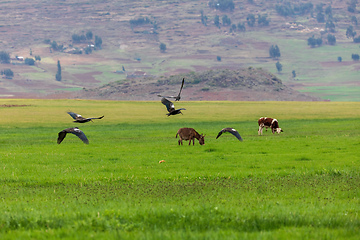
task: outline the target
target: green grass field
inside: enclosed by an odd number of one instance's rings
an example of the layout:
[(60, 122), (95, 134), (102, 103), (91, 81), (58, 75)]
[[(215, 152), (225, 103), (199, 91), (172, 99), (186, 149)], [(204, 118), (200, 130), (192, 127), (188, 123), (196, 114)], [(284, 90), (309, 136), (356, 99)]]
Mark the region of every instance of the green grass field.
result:
[[(192, 102), (180, 101), (176, 106), (186, 108), (183, 115), (167, 117), (165, 107), (159, 102), (132, 102), (65, 100), (0, 100), (0, 211), (0, 239), (7, 239), (351, 239), (358, 239), (360, 232), (360, 156), (359, 103), (345, 102)], [(179, 146), (175, 134), (180, 127), (193, 127), (200, 133), (206, 134), (205, 145), (201, 146), (196, 141), (195, 146)], [(257, 135), (257, 119), (262, 116), (277, 118), (285, 133), (273, 135), (269, 130), (262, 136)], [(57, 133), (65, 128), (79, 126), (88, 137), (90, 144), (85, 146), (75, 135), (67, 136), (61, 145), (56, 144)], [(70, 110), (89, 118), (105, 115), (104, 119), (84, 124), (75, 124), (66, 112)], [(237, 129), (245, 141), (240, 142), (230, 134), (224, 134), (218, 139), (214, 138), (223, 127), (233, 127)], [(29, 105), (20, 107), (4, 107), (4, 105)]]

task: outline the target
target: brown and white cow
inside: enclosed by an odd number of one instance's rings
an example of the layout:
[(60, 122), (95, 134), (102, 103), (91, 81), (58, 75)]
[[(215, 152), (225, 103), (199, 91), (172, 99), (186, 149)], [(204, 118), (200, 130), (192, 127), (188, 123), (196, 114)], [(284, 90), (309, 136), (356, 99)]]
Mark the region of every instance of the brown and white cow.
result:
[(205, 144), (204, 139), (205, 135), (201, 134), (201, 135), (192, 128), (180, 128), (177, 133), (176, 135), (176, 139), (179, 134), (179, 137), (178, 143), (180, 146), (180, 142), (182, 146), (183, 145), (182, 140), (189, 140), (189, 146), (191, 143), (191, 139), (193, 142), (193, 146), (194, 144), (194, 140), (195, 138), (199, 141), (200, 145), (204, 145)]
[(269, 118), (265, 117), (261, 117), (258, 121), (259, 128), (258, 133), (258, 135), (262, 135), (263, 130), (265, 127), (267, 131), (267, 128), (271, 128), (273, 135), (275, 132), (275, 131), (279, 134), (280, 132), (284, 132), (283, 131), (280, 127), (279, 129), (279, 124), (277, 119)]

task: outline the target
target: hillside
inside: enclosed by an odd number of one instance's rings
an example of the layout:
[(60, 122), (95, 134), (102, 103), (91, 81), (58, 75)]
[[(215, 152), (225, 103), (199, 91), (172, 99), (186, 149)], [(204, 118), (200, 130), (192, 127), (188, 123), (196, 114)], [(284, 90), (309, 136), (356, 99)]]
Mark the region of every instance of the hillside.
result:
[[(132, 82), (140, 82), (144, 75), (154, 80), (179, 74), (219, 69), (237, 70), (250, 67), (263, 69), (277, 76), (283, 84), (297, 91), (317, 97), (334, 101), (360, 101), (360, 82), (358, 78), (359, 62), (352, 60), (351, 55), (360, 53), (359, 46), (346, 36), (347, 28), (351, 25), (354, 31), (360, 33), (360, 29), (354, 20), (359, 18), (356, 2), (354, 12), (348, 12), (350, 1), (335, 0), (324, 4), (320, 1), (311, 1), (312, 7), (301, 11), (310, 1), (251, 1), (247, 0), (233, 1), (234, 9), (222, 9), (211, 6), (221, 6), (229, 1), (197, 1), (185, 0), (163, 1), (94, 1), (39, 1), (10, 0), (0, 3), (0, 50), (9, 53), (11, 60), (10, 64), (0, 63), (0, 70), (11, 69), (15, 75), (10, 79), (0, 78), (0, 97), (46, 97), (54, 94), (68, 96), (84, 88), (89, 89), (120, 81), (136, 89)], [(16, 59), (16, 55), (25, 58), (41, 57), (41, 61), (36, 61), (34, 66), (25, 65)], [(279, 46), (281, 54), (279, 58), (270, 58), (268, 49), (273, 45)], [(95, 43), (95, 36), (101, 37), (102, 46), (85, 53), (86, 47)], [(92, 32), (92, 38), (78, 42), (74, 41), (73, 35), (83, 35)], [(313, 36), (322, 40), (322, 45), (310, 47), (307, 40)], [(55, 81), (58, 60), (61, 64), (62, 76), (61, 81)], [(328, 41), (329, 33), (336, 38), (336, 44), (330, 45)], [(201, 92), (205, 94), (216, 93), (214, 86), (206, 86), (210, 90)], [(283, 65), (282, 71), (278, 72), (275, 65), (278, 60)], [(54, 42), (63, 48), (56, 50), (51, 47)], [(324, 15), (324, 21), (318, 21), (319, 11)], [(249, 16), (254, 16), (254, 22), (249, 25)], [(217, 27), (214, 20), (217, 16), (219, 20)], [(161, 44), (165, 44), (165, 49), (160, 49)], [(284, 9), (290, 13), (283, 14)]]
[(163, 77), (157, 80), (151, 78), (143, 79), (139, 81), (134, 80), (129, 83), (123, 83), (120, 81), (104, 85), (98, 88), (88, 89), (81, 90), (81, 93), (76, 93), (72, 96), (76, 98), (93, 99), (122, 100), (159, 100), (158, 94), (168, 96), (173, 96), (178, 94), (182, 79), (185, 79), (184, 88), (181, 95), (183, 100), (221, 100), (244, 101), (317, 101), (321, 99), (304, 94), (298, 92), (282, 84), (282, 81), (274, 75), (262, 69), (255, 69), (251, 67), (246, 69), (232, 70), (224, 69), (199, 72), (194, 72), (167, 77)]

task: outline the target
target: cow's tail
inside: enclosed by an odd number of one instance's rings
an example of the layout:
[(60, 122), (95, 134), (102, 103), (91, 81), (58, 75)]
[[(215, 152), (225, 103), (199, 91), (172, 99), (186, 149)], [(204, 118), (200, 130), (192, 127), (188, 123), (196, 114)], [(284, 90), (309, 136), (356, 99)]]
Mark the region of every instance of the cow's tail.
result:
[(177, 132), (176, 137), (177, 139), (178, 134)]

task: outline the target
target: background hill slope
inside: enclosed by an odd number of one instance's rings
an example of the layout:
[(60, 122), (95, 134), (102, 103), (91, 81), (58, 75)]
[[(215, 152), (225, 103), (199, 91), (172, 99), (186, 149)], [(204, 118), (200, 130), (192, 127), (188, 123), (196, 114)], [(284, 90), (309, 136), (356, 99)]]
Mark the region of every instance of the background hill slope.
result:
[[(47, 2), (36, 0), (30, 2), (10, 0), (0, 4), (0, 12), (1, 50), (10, 54), (12, 64), (0, 64), (0, 70), (10, 69), (15, 73), (12, 79), (2, 78), (0, 84), (0, 96), (27, 97), (35, 97), (58, 93), (94, 88), (113, 82), (118, 81), (131, 85), (146, 76), (158, 79), (178, 74), (220, 69), (238, 70), (250, 67), (261, 68), (274, 74), (287, 86), (312, 96), (335, 101), (360, 101), (360, 85), (358, 77), (359, 62), (352, 59), (352, 55), (360, 53), (359, 44), (354, 43), (352, 37), (348, 38), (346, 32), (349, 26), (353, 27), (354, 32), (360, 32), (354, 20), (359, 16), (356, 4), (354, 12), (349, 12), (350, 2), (337, 0), (326, 3), (312, 0), (313, 7), (300, 12), (308, 1), (233, 1), (233, 8), (219, 9), (210, 6), (222, 6), (230, 1), (192, 1), (188, 0), (170, 1), (67, 1)], [(17, 55), (26, 58), (41, 56), (41, 61), (36, 61), (34, 66), (23, 65), (18, 61), (14, 60)], [(92, 50), (90, 54), (85, 54), (85, 48), (95, 43), (95, 35), (102, 39), (101, 47)], [(269, 55), (269, 47), (277, 44), (281, 53), (280, 57), (272, 59)], [(74, 42), (73, 35), (86, 35), (90, 31), (94, 37), (85, 41)], [(322, 39), (322, 45), (313, 47), (308, 45), (308, 41), (313, 35), (315, 39)], [(56, 81), (55, 77), (59, 60), (62, 68), (62, 81)], [(64, 48), (61, 52), (49, 47), (54, 41)], [(336, 38), (336, 44), (330, 45), (328, 41), (329, 33)], [(278, 72), (274, 64), (279, 61), (282, 65), (282, 71)], [(293, 10), (290, 15), (282, 14), (281, 9)], [(325, 20), (319, 22), (319, 13), (323, 14)], [(219, 21), (218, 27), (213, 21), (218, 15)], [(73, 54), (73, 49), (82, 51), (82, 54)], [(253, 26), (248, 25), (252, 17), (254, 18)], [(159, 49), (162, 43), (165, 49)], [(210, 85), (208, 93), (212, 93)]]

